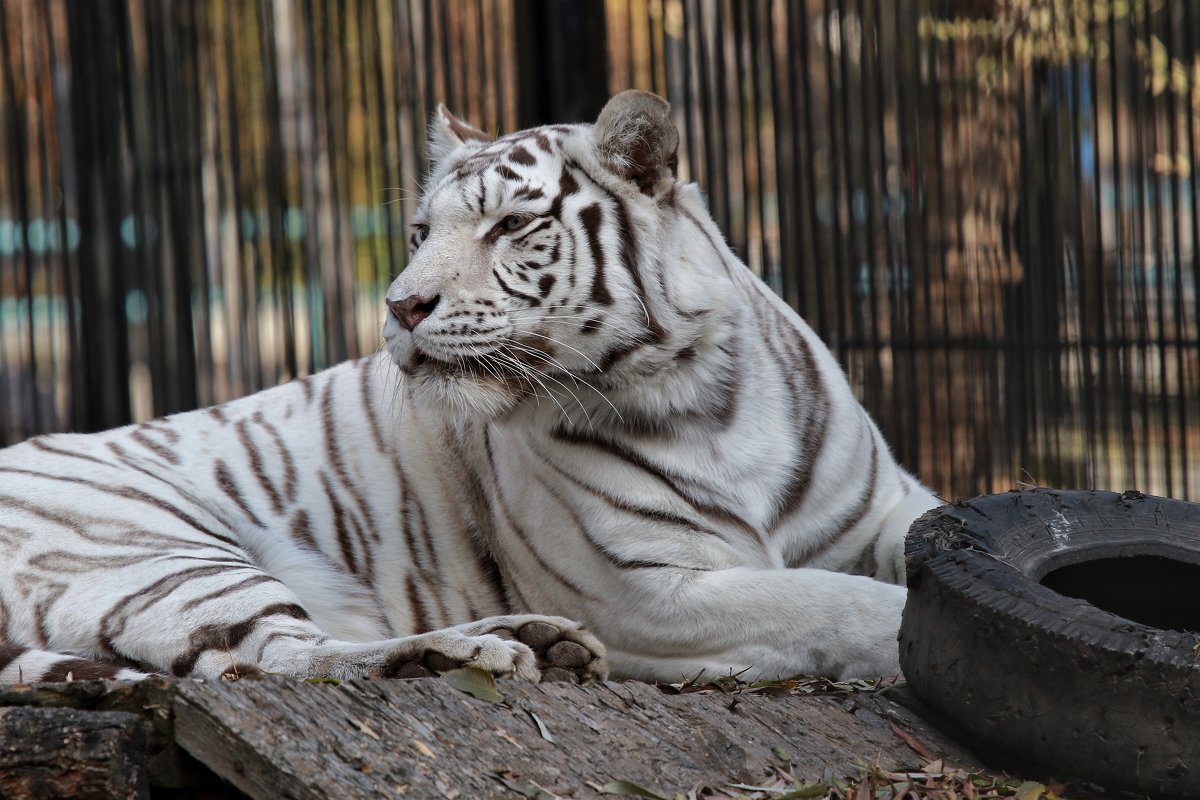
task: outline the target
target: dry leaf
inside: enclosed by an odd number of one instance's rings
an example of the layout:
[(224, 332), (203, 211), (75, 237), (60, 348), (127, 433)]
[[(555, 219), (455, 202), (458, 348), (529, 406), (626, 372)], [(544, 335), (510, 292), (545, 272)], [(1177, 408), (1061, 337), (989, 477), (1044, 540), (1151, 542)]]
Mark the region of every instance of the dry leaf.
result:
[(1045, 788), (1043, 784), (1031, 781), (1026, 781), (1018, 787), (1014, 796), (1018, 800), (1040, 800), (1045, 794)]
[(545, 724), (537, 714), (532, 711), (527, 711), (537, 726), (542, 738), (548, 742), (553, 744), (555, 741)]
[(671, 800), (667, 796), (629, 781), (617, 780), (605, 784), (600, 790), (602, 794), (610, 794), (631, 797), (651, 798), (651, 800)]
[(440, 673), (442, 678), (455, 688), (479, 699), (498, 704), (504, 702), (504, 697), (498, 690), (494, 677), (488, 672), (477, 667), (468, 666)]
[(928, 762), (936, 761), (936, 757), (927, 747), (922, 744), (909, 733), (896, 724), (895, 721), (890, 721), (891, 728), (905, 743), (919, 755)]

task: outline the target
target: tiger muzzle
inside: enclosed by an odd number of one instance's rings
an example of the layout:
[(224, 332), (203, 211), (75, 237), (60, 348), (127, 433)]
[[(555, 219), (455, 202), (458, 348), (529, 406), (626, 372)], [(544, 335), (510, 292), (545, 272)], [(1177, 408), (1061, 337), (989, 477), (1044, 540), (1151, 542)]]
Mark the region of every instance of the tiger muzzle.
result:
[(404, 328), (411, 332), (419, 324), (433, 313), (441, 298), (440, 294), (429, 297), (417, 295), (411, 295), (401, 300), (387, 300), (386, 304), (390, 312), (400, 323)]

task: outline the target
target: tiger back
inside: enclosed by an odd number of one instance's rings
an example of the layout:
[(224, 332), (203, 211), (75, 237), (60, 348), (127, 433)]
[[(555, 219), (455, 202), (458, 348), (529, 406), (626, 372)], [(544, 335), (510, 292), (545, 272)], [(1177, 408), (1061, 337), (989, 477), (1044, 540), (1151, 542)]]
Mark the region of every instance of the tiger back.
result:
[(383, 352), (229, 404), (99, 434), (44, 436), (0, 453), (0, 682), (41, 677), (240, 674), (257, 669), (294, 675), (412, 675), (472, 663), (500, 675), (588, 680), (605, 674), (667, 681), (700, 673), (774, 677), (802, 672), (840, 677), (898, 673), (895, 638), (904, 601), (902, 544), (909, 522), (938, 501), (899, 468), (829, 352), (805, 323), (730, 253), (696, 190), (673, 177), (678, 136), (664, 101), (646, 93), (626, 91), (609, 102), (594, 125), (552, 125), (493, 139), (440, 109), (430, 130), (434, 165), (413, 221), (410, 263), (388, 290)]

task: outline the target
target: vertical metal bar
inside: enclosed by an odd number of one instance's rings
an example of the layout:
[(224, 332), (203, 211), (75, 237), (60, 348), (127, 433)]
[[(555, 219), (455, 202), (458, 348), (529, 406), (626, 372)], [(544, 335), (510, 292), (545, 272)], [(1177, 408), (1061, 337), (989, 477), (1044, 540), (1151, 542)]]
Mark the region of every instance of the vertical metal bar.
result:
[[(1153, 374), (1151, 360), (1150, 326), (1147, 272), (1144, 261), (1149, 254), (1150, 244), (1146, 218), (1153, 193), (1147, 172), (1148, 152), (1154, 144), (1146, 145), (1147, 125), (1137, 125), (1133, 135), (1136, 208), (1137, 212), (1134, 229), (1135, 261), (1134, 287), (1140, 375), (1141, 379), (1148, 382)], [(1141, 434), (1143, 444), (1151, 440), (1152, 410), (1149, 402), (1150, 392), (1147, 387), (1140, 392)], [(1129, 14), (1132, 38), (1146, 36), (1142, 44), (1152, 53), (1152, 42), (1148, 24), (1144, 31), (1138, 31), (1137, 14)], [(1133, 101), (1133, 121), (1148, 120), (1143, 104), (1143, 92), (1135, 90), (1131, 94)], [(1145, 478), (1152, 480), (1156, 472), (1152, 466), (1150, 448), (1143, 445), (1141, 451)], [(1134, 0), (1141, 5), (1143, 16), (1147, 6), (1142, 0)]]
[(124, 273), (115, 267), (121, 262), (117, 232), (122, 201), (120, 170), (120, 120), (110, 111), (114, 102), (131, 103), (121, 80), (116, 48), (111, 47), (125, 23), (122, 4), (66, 3), (68, 40), (73, 73), (81, 84), (109, 87), (107, 94), (82, 88), (72, 92), (71, 115), (75, 169), (79, 179), (79, 200), (81, 244), (79, 252), (79, 314), (84, 350), (79, 355), (83, 365), (81, 381), (73, 390), (88, 400), (81, 408), (78, 430), (98, 430), (120, 424), (130, 419), (128, 342), (124, 316)]
[(724, 12), (728, 0), (715, 0), (715, 15), (713, 32), (714, 46), (707, 52), (714, 65), (711, 109), (713, 114), (711, 122), (712, 130), (721, 130), (721, 135), (711, 137), (707, 140), (716, 157), (710, 172), (710, 201), (719, 225), (728, 239), (730, 244), (740, 256), (744, 256), (744, 248), (739, 247), (738, 231), (734, 228), (731, 203), (733, 192), (730, 176), (731, 156), (726, 144), (729, 133), (728, 119), (729, 111), (726, 90), (728, 85), (727, 67), (721, 32), (728, 30)]
[[(1092, 298), (1092, 321), (1081, 325), (1084, 340), (1082, 346), (1085, 362), (1094, 357), (1097, 372), (1092, 372), (1089, 363), (1085, 377), (1083, 402), (1087, 405), (1092, 433), (1089, 437), (1089, 447), (1092, 454), (1094, 485), (1112, 484), (1111, 443), (1112, 432), (1110, 355), (1113, 348), (1108, 341), (1108, 273), (1105, 246), (1104, 180), (1102, 170), (1101, 83), (1101, 61), (1096, 39), (1097, 25), (1094, 9), (1089, 6), (1081, 23), (1089, 42), (1089, 65), (1091, 77), (1090, 116), (1092, 173), (1083, 177), (1092, 183), (1092, 220), (1094, 241), (1090, 245), (1094, 255), (1087, 280), (1091, 281), (1090, 292), (1085, 291), (1083, 277), (1080, 283), (1080, 298)], [(1110, 91), (1108, 103), (1114, 102)], [(1079, 142), (1080, 160), (1083, 153)]]
[(1109, 43), (1108, 73), (1110, 94), (1107, 124), (1113, 153), (1112, 176), (1114, 202), (1113, 219), (1114, 232), (1112, 274), (1114, 300), (1113, 341), (1115, 374), (1114, 379), (1114, 393), (1117, 399), (1117, 411), (1125, 481), (1129, 486), (1137, 486), (1137, 467), (1132, 414), (1132, 392), (1130, 383), (1132, 350), (1127, 330), (1128, 314), (1126, 300), (1126, 211), (1123, 150), (1125, 146), (1121, 131), (1120, 105), (1122, 101), (1121, 80), (1126, 73), (1120, 68), (1119, 54), (1126, 48), (1122, 48), (1115, 15), (1109, 14), (1107, 28)]
[(607, 24), (603, 4), (595, 2), (564, 3), (553, 0), (516, 0), (517, 17), (523, 22), (516, 29), (520, 94), (519, 123), (523, 127), (553, 123), (593, 120), (608, 99), (607, 50)]
[[(727, 131), (736, 131), (738, 146), (734, 156), (727, 163), (731, 166), (736, 164), (741, 178), (740, 194), (741, 222), (739, 234), (736, 238), (740, 255), (747, 264), (752, 264), (754, 260), (750, 251), (753, 222), (752, 218), (755, 212), (749, 165), (749, 141), (750, 136), (745, 95), (746, 73), (750, 71), (746, 61), (746, 49), (743, 45), (746, 35), (743, 16), (738, 9), (744, 10), (747, 3), (743, 2), (738, 8), (726, 7), (725, 3), (718, 4), (726, 16), (718, 30), (732, 30), (733, 48), (732, 60), (729, 66), (733, 77), (733, 88), (732, 97), (726, 96), (726, 102), (734, 107), (724, 117)], [(732, 185), (730, 206), (734, 203)]]
[[(1198, 144), (1200, 137), (1200, 109), (1189, 107), (1189, 97), (1196, 97), (1200, 89), (1200, 77), (1193, 72), (1189, 79), (1189, 92), (1181, 99), (1184, 109), (1187, 131), (1186, 151), (1190, 170), (1187, 192), (1191, 212), (1189, 238), (1191, 245), (1192, 288), (1193, 304), (1185, 312), (1190, 318), (1186, 333), (1188, 341), (1187, 347), (1191, 354), (1184, 362), (1189, 368), (1180, 376), (1180, 393), (1182, 437), (1181, 446), (1185, 468), (1183, 498), (1193, 501), (1200, 500), (1200, 451), (1192, 445), (1192, 426), (1200, 425), (1200, 166)], [(1183, 53), (1196, 53), (1199, 43), (1200, 16), (1194, 4), (1183, 4)], [(1185, 266), (1182, 261), (1179, 266), (1181, 274)]]
[[(1098, 471), (1095, 457), (1099, 435), (1095, 399), (1095, 376), (1092, 370), (1092, 353), (1089, 340), (1103, 314), (1103, 305), (1095, 289), (1093, 277), (1100, 274), (1091, 256), (1093, 249), (1084, 227), (1084, 210), (1089, 193), (1085, 183), (1082, 148), (1085, 135), (1084, 102), (1095, 104), (1094, 89), (1085, 98), (1080, 74), (1087, 62), (1072, 48), (1068, 62), (1069, 136), (1072, 202), (1065, 203), (1069, 221), (1069, 233), (1073, 241), (1067, 252), (1074, 254), (1073, 262), (1067, 262), (1068, 276), (1074, 278), (1074, 292), (1066, 292), (1066, 302), (1071, 304), (1076, 328), (1075, 340), (1069, 343), (1077, 362), (1075, 374), (1070, 376), (1070, 396), (1075, 407), (1073, 417), (1082, 416), (1082, 425), (1075, 419), (1071, 420), (1072, 433), (1077, 436), (1081, 427), (1083, 432), (1081, 463), (1075, 466), (1072, 477), (1074, 485), (1096, 486)], [(1078, 41), (1078, 37), (1085, 35), (1087, 20), (1072, 12), (1063, 22), (1069, 41)], [(1088, 83), (1094, 87), (1094, 79)]]
[[(777, 6), (786, 15), (788, 6), (768, 0), (765, 13), (767, 57), (771, 75), (771, 102), (773, 130), (778, 234), (780, 243), (777, 270), (777, 291), (788, 303), (799, 310), (793, 274), (801, 262), (795, 237), (799, 229), (797, 207), (799, 187), (791, 184), (790, 179), (797, 156), (795, 152), (797, 131), (795, 123), (795, 110), (792, 101), (791, 70), (781, 69), (780, 56), (776, 44), (777, 30), (775, 14)], [(787, 57), (785, 64), (795, 60)]]
[[(894, 321), (904, 333), (899, 339), (895, 392), (898, 407), (904, 416), (898, 437), (892, 440), (903, 462), (920, 472), (922, 460), (921, 438), (922, 424), (921, 414), (922, 396), (915, 389), (918, 379), (915, 319), (917, 303), (916, 293), (925, 287), (922, 281), (918, 286), (918, 262), (917, 247), (920, 227), (917, 223), (924, 215), (920, 178), (914, 159), (918, 157), (912, 144), (921, 132), (918, 118), (913, 114), (907, 86), (919, 75), (919, 49), (921, 40), (915, 20), (917, 11), (913, 4), (887, 4), (893, 10), (896, 66), (894, 73), (898, 162), (897, 169), (903, 212), (898, 235), (902, 242), (903, 271), (897, 277), (898, 287), (906, 299), (903, 318)], [(899, 334), (893, 327), (894, 342)]]
[[(45, 112), (53, 118), (47, 125), (45, 148), (45, 158), (54, 160), (61, 193), (61, 202), (56, 204), (55, 220), (58, 226), (60, 246), (57, 267), (61, 284), (55, 291), (61, 293), (61, 302), (55, 303), (55, 314), (61, 309), (65, 331), (65, 369), (57, 362), (60, 345), (52, 339), (51, 346), (55, 359), (54, 416), (51, 431), (74, 428), (74, 405), (84, 399), (74, 397), (73, 389), (78, 368), (77, 354), (80, 349), (79, 330), (74, 309), (76, 279), (71, 243), (71, 226), (76, 224), (71, 217), (74, 210), (74, 193), (69, 190), (71, 178), (67, 173), (67, 159), (63, 139), (67, 129), (64, 99), (60, 91), (53, 91), (53, 103)], [(56, 39), (61, 32), (59, 24), (52, 22), (52, 9), (43, 7), (41, 15), (47, 68), (52, 74), (67, 69), (58, 51)], [(57, 401), (58, 393), (66, 393), (65, 417)], [(4, 430), (0, 426), (0, 444), (4, 444)], [(53, 322), (54, 330), (60, 327), (56, 318)], [(3, 369), (3, 356), (0, 352), (0, 369)], [(61, 20), (61, 14), (53, 14), (55, 18)], [(61, 385), (65, 373), (66, 385)]]
[(493, 61), (489, 69), (491, 86), (490, 90), (495, 99), (495, 123), (500, 131), (504, 130), (505, 112), (504, 93), (502, 85), (504, 73), (501, 67), (503, 50), (500, 42), (503, 32), (497, 23), (498, 13), (495, 4), (491, 5), (493, 23), (491, 27), (492, 34)]
[[(879, 328), (889, 320), (881, 319), (879, 297), (879, 267), (888, 268), (888, 250), (879, 248), (878, 215), (886, 185), (883, 180), (876, 182), (876, 175), (883, 176), (886, 172), (886, 162), (882, 152), (882, 130), (871, 125), (871, 105), (874, 100), (877, 113), (882, 114), (882, 104), (878, 86), (880, 75), (872, 54), (878, 52), (878, 17), (869, 17), (867, 0), (858, 0), (856, 11), (860, 24), (859, 89), (859, 126), (863, 168), (856, 192), (861, 192), (865, 232), (864, 251), (858, 260), (866, 270), (866, 325), (867, 335), (863, 395), (886, 431), (893, 427), (892, 404), (879, 402), (884, 386), (882, 366), (883, 346)], [(873, 159), (879, 152), (878, 173)], [(856, 280), (856, 285), (862, 288), (862, 281)], [(886, 232), (886, 220), (881, 226)], [(852, 203), (852, 211), (858, 204)]]
[[(27, 410), (28, 428), (18, 423), (17, 435), (23, 437), (42, 428), (43, 418), (37, 394), (40, 370), (37, 358), (34, 319), (34, 271), (29, 233), (32, 216), (29, 208), (31, 196), (26, 165), (23, 160), (11, 165), (10, 175), (16, 209), (16, 222), (20, 245), (21, 277), (18, 281), (24, 309), (25, 337), (25, 352), (18, 362), (29, 373), (24, 381), (28, 387), (27, 396), (18, 402), (18, 408), (25, 406)], [(30, 143), (26, 140), (28, 103), (19, 104), (17, 100), (26, 94), (17, 90), (17, 76), (28, 82), (24, 72), (24, 61), (19, 54), (14, 54), (10, 40), (10, 20), (6, 4), (0, 2), (0, 62), (5, 94), (9, 99), (10, 112), (7, 116), (7, 138), (16, 153), (26, 153)], [(16, 29), (23, 32), (23, 26)]]
[(799, 84), (802, 90), (803, 122), (804, 140), (799, 152), (804, 155), (803, 160), (797, 159), (797, 170), (801, 173), (796, 185), (803, 183), (808, 199), (808, 239), (811, 243), (813, 259), (807, 264), (797, 264), (797, 269), (812, 266), (811, 280), (798, 279), (798, 285), (814, 287), (811, 292), (801, 292), (801, 305), (810, 324), (814, 322), (817, 333), (827, 340), (831, 333), (830, 308), (824, 297), (825, 274), (827, 267), (834, 266), (824, 251), (818, 208), (819, 200), (814, 159), (817, 152), (811, 74), (810, 34), (808, 0), (795, 13), (796, 26), (794, 43), (798, 51), (802, 75)]
[(688, 174), (684, 177), (693, 181), (697, 180), (697, 167), (699, 163), (697, 132), (700, 126), (696, 123), (695, 96), (692, 89), (692, 80), (696, 72), (693, 68), (691, 40), (696, 24), (694, 16), (689, 13), (689, 3), (685, 0), (679, 0), (682, 19), (682, 32), (681, 43), (684, 72), (682, 77), (684, 117), (685, 121), (683, 135), (686, 151)]
[[(843, 251), (843, 244), (849, 232), (842, 228), (843, 200), (842, 183), (844, 158), (838, 145), (837, 120), (839, 115), (832, 109), (837, 97), (836, 82), (837, 70), (833, 44), (834, 28), (831, 0), (824, 0), (822, 21), (825, 31), (825, 99), (829, 111), (826, 115), (827, 128), (824, 132), (828, 137), (828, 167), (831, 219), (828, 227), (831, 241), (832, 263), (835, 279), (829, 282), (828, 286), (831, 291), (827, 299), (833, 310), (833, 328), (825, 335), (832, 336), (825, 341), (844, 365), (844, 348), (847, 337), (845, 285), (842, 281), (847, 271), (847, 263)], [(836, 35), (841, 36), (840, 23)], [(846, 81), (843, 74), (839, 79)]]
[[(1178, 133), (1179, 120), (1188, 120), (1187, 105), (1189, 96), (1179, 93), (1172, 84), (1167, 93), (1167, 123), (1171, 197), (1170, 210), (1172, 278), (1172, 331), (1169, 338), (1175, 361), (1169, 365), (1174, 375), (1175, 390), (1169, 394), (1166, 361), (1166, 342), (1162, 342), (1164, 363), (1163, 402), (1164, 427), (1166, 434), (1164, 445), (1164, 457), (1168, 464), (1178, 461), (1179, 486), (1169, 485), (1171, 496), (1187, 495), (1190, 481), (1186, 442), (1187, 437), (1186, 380), (1184, 328), (1186, 324), (1185, 290), (1183, 280), (1185, 263), (1182, 247), (1184, 212), (1181, 201), (1185, 188), (1178, 159), (1182, 149)], [(1182, 47), (1182, 34), (1186, 27), (1184, 16), (1186, 4), (1172, 5), (1160, 9), (1163, 19), (1163, 38), (1172, 54), (1186, 52)], [(1171, 403), (1176, 406), (1175, 420), (1178, 430), (1176, 434), (1170, 430)], [(1179, 105), (1183, 105), (1183, 114), (1179, 115)]]
[(707, 46), (705, 18), (701, 0), (683, 0), (691, 5), (695, 12), (690, 15), (692, 23), (690, 27), (695, 36), (695, 45), (692, 55), (696, 68), (697, 81), (695, 94), (697, 109), (697, 123), (695, 127), (699, 152), (695, 153), (695, 174), (691, 177), (704, 187), (711, 212), (715, 177), (715, 153), (710, 144), (710, 111), (711, 107), (709, 69), (711, 60)]

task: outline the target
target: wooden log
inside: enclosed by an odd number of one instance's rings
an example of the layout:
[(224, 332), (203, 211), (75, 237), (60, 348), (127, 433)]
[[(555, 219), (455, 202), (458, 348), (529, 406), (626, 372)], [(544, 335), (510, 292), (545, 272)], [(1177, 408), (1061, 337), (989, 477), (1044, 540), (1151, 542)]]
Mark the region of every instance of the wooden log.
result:
[(98, 712), (59, 708), (0, 707), (0, 796), (8, 800), (56, 800), (60, 798), (144, 800), (149, 797), (149, 780), (144, 747), (143, 721), (139, 716), (124, 712)]
[[(855, 775), (860, 766), (877, 763), (886, 768), (918, 767), (926, 761), (904, 737), (912, 738), (949, 763), (973, 769), (978, 761), (915, 714), (889, 699), (904, 693), (902, 686), (886, 697), (865, 692), (826, 696), (702, 693), (676, 695), (636, 682), (580, 686), (500, 681), (504, 704), (489, 703), (461, 693), (443, 680), (358, 680), (335, 685), (268, 677), (231, 683), (154, 679), (131, 685), (101, 681), (0, 688), (0, 706), (29, 706), (5, 711), (124, 712), (136, 713), (150, 787), (192, 787), (174, 797), (234, 797), (233, 786), (213, 787), (219, 776), (253, 798), (480, 797), (537, 796), (537, 786), (571, 798), (598, 797), (596, 787), (613, 780), (628, 780), (670, 795), (704, 785), (718, 787), (731, 782), (759, 783), (783, 764), (798, 778), (817, 781), (827, 769), (838, 775)], [(84, 750), (62, 752), (62, 762), (105, 763)], [(45, 717), (43, 741), (55, 741), (53, 717)]]
[[(80, 711), (122, 711), (137, 715), (141, 730), (140, 734), (151, 786), (168, 788), (191, 787), (213, 783), (214, 776), (178, 747), (173, 740), (174, 724), (173, 709), (176, 681), (157, 678), (135, 683), (97, 680), (0, 686), (0, 708), (14, 706), (73, 709)], [(0, 798), (7, 797), (0, 791)]]
[(763, 781), (783, 759), (798, 777), (818, 780), (827, 768), (838, 774), (855, 774), (859, 766), (878, 763), (888, 769), (919, 766), (924, 760), (892, 726), (910, 731), (937, 755), (965, 767), (978, 763), (970, 754), (920, 722), (912, 713), (880, 696), (818, 697), (703, 694), (670, 695), (640, 682), (610, 683), (584, 688), (568, 684), (499, 683), (506, 702), (498, 705), (463, 694), (442, 680), (388, 681), (355, 680), (338, 685), (315, 684), (271, 677), (238, 683), (180, 682), (175, 686), (175, 738), (180, 746), (255, 800), (388, 797), (504, 797), (543, 789), (575, 798), (599, 796), (596, 788), (612, 780), (629, 780), (669, 795), (699, 786)]

